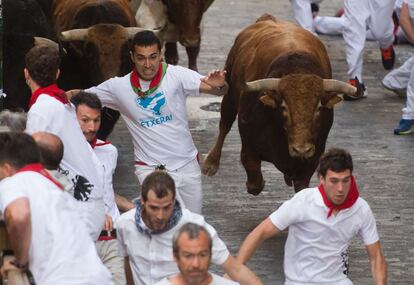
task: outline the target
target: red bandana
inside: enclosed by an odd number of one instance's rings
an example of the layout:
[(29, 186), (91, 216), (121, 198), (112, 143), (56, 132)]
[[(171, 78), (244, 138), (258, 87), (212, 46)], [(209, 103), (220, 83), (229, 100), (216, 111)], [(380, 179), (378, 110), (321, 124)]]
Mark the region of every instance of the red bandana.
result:
[(141, 88), (139, 77), (138, 73), (135, 68), (133, 70), (130, 77), (130, 81), (132, 86), (133, 91), (140, 97), (144, 97), (151, 94), (157, 89), (163, 78), (166, 72), (168, 66), (165, 62), (160, 62), (158, 71), (154, 78), (151, 80), (149, 88), (147, 91), (143, 92)]
[(61, 89), (60, 90), (56, 84), (55, 84), (50, 85), (45, 87), (41, 87), (34, 91), (30, 99), (29, 106), (29, 108), (37, 101), (38, 97), (42, 94), (46, 94), (56, 99), (64, 104), (70, 103), (69, 102), (65, 95), (63, 95), (65, 91)]
[(353, 176), (351, 176), (351, 182), (350, 189), (346, 198), (344, 202), (340, 205), (335, 205), (329, 201), (326, 195), (324, 188), (322, 184), (319, 185), (318, 188), (322, 196), (323, 200), (325, 204), (329, 209), (328, 216), (327, 215), (328, 219), (331, 216), (334, 209), (340, 210), (349, 208), (354, 205), (354, 204), (357, 200), (359, 196), (359, 194), (357, 186), (355, 180)]
[(40, 174), (49, 180), (57, 186), (62, 190), (64, 189), (62, 185), (52, 178), (48, 172), (45, 169), (42, 164), (38, 163), (33, 163), (35, 164), (29, 164), (22, 168), (17, 171), (17, 173), (29, 171), (36, 172)]
[(98, 146), (98, 147), (101, 146), (109, 144), (112, 144), (108, 141), (98, 142), (97, 138), (95, 137), (90, 143), (90, 144), (93, 149)]

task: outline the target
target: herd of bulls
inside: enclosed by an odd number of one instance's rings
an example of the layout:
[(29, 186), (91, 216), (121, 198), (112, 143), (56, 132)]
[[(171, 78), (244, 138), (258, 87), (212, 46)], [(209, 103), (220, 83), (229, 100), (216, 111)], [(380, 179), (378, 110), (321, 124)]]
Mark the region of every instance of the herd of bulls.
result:
[[(225, 67), (227, 71), (226, 80), (230, 87), (222, 102), (219, 138), (203, 164), (203, 173), (214, 176), (218, 168), (224, 139), (237, 116), (242, 143), (241, 159), (248, 178), (246, 184), (249, 193), (258, 195), (265, 185), (261, 172), (261, 161), (270, 161), (284, 174), (287, 185), (292, 186), (298, 191), (308, 186), (309, 181), (317, 166), (319, 157), (324, 151), (327, 138), (333, 122), (333, 106), (342, 100), (337, 93), (353, 93), (357, 90), (351, 86), (332, 79), (331, 66), (325, 47), (317, 37), (296, 25), (278, 21), (270, 15), (264, 15), (239, 34), (228, 56)], [(3, 0), (4, 36), (4, 91), (7, 95), (6, 108), (26, 108), (30, 93), (23, 79), (24, 54), (35, 44), (49, 39), (60, 47), (62, 59), (62, 73), (59, 84), (63, 89), (87, 88), (114, 76), (121, 76), (129, 72), (132, 67), (129, 57), (128, 42), (139, 26), (149, 29), (157, 29), (165, 44), (165, 59), (175, 65), (178, 61), (176, 42), (178, 41), (185, 46), (189, 57), (189, 68), (197, 69), (196, 59), (200, 48), (200, 24), (203, 14), (214, 0), (194, 0), (190, 1), (170, 0), (141, 0), (140, 6), (135, 1), (115, 0)], [(110, 111), (103, 135), (107, 135), (117, 116), (116, 112)]]

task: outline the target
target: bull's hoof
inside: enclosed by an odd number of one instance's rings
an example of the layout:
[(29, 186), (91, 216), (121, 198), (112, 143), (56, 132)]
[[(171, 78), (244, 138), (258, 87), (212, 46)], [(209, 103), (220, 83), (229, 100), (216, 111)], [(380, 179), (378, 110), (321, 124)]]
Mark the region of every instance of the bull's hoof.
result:
[(248, 193), (253, 195), (256, 196), (260, 194), (264, 188), (265, 184), (265, 180), (262, 180), (262, 182), (260, 186), (255, 185), (248, 182), (246, 182), (247, 191)]
[(218, 159), (214, 159), (211, 155), (207, 155), (207, 156), (202, 166), (202, 173), (205, 175), (209, 176), (213, 176), (217, 173), (219, 166), (219, 161)]

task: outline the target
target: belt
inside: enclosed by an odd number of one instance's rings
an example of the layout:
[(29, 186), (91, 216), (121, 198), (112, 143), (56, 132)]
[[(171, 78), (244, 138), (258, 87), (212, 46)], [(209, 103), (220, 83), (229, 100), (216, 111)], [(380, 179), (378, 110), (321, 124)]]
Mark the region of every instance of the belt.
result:
[(117, 238), (117, 234), (116, 229), (111, 230), (113, 231), (102, 230), (98, 239), (98, 241), (103, 241), (112, 240)]
[[(142, 161), (136, 161), (135, 160), (134, 165), (144, 166), (148, 166), (153, 167), (157, 170), (167, 170), (166, 166), (165, 164), (155, 165), (149, 165), (146, 163)], [(196, 158), (198, 163), (200, 162), (199, 157), (199, 153), (197, 153)]]

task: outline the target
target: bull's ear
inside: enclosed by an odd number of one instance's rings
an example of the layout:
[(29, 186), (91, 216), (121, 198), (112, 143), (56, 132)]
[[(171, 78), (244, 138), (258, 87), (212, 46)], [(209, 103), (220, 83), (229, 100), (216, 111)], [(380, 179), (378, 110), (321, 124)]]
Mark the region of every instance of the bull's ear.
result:
[(334, 105), (342, 101), (342, 98), (340, 96), (336, 95), (333, 95), (335, 96), (331, 96), (327, 101), (325, 105), (324, 103), (324, 107), (331, 109), (332, 109)]
[(264, 105), (272, 108), (275, 109), (277, 108), (277, 103), (275, 99), (268, 95), (264, 95), (259, 98), (259, 99)]

